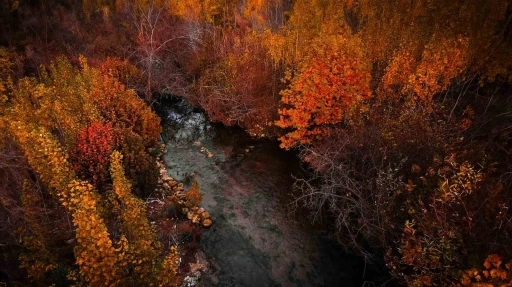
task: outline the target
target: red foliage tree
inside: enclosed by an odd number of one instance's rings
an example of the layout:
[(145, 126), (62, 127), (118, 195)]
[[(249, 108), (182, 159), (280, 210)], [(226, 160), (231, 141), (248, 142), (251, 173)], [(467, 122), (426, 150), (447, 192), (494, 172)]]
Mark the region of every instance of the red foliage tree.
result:
[(99, 122), (93, 122), (90, 126), (81, 131), (78, 139), (76, 152), (77, 158), (77, 162), (75, 166), (76, 170), (84, 175), (89, 179), (91, 179), (93, 183), (97, 185), (105, 181), (108, 177), (108, 170), (110, 155), (114, 148), (115, 140), (111, 123), (103, 124)]

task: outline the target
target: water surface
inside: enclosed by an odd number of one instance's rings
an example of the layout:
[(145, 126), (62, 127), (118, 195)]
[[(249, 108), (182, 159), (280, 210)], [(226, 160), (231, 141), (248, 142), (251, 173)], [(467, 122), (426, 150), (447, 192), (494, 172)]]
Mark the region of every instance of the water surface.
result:
[(204, 196), (202, 205), (210, 212), (214, 223), (204, 234), (199, 245), (206, 254), (215, 267), (215, 276), (218, 280), (203, 279), (203, 286), (252, 286), (256, 287), (273, 286), (353, 286), (351, 265), (347, 258), (335, 244), (324, 239), (318, 231), (311, 226), (306, 215), (290, 212), (290, 199), (289, 195), (293, 181), (292, 175), (299, 173), (299, 162), (295, 156), (280, 149), (276, 142), (252, 139), (239, 129), (210, 124), (202, 113), (193, 109), (180, 99), (161, 104), (158, 108), (164, 120), (164, 130), (162, 138), (167, 145), (168, 151), (164, 158), (170, 175), (179, 180), (196, 179)]

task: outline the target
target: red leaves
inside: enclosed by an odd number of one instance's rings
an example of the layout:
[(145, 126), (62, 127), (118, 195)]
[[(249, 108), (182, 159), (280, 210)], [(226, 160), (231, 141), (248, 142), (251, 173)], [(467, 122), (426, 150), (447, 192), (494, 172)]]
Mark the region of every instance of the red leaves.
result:
[(90, 178), (96, 184), (105, 181), (108, 176), (108, 167), (110, 156), (113, 150), (115, 142), (112, 125), (111, 123), (103, 124), (99, 122), (94, 122), (87, 128), (80, 132), (78, 140), (76, 153), (78, 161), (75, 166), (75, 169)]

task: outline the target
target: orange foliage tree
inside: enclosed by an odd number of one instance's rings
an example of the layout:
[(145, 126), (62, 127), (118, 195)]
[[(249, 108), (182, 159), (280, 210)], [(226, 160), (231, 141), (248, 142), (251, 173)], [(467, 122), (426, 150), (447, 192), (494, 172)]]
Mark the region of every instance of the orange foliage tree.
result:
[(370, 96), (370, 74), (364, 60), (360, 49), (342, 38), (334, 37), (332, 43), (326, 42), (320, 42), (314, 43), (310, 53), (304, 59), (292, 77), (289, 73), (287, 78), (290, 82), (289, 88), (281, 92), (284, 107), (279, 110), (280, 119), (276, 124), (281, 127), (292, 130), (280, 138), (282, 148), (289, 148), (299, 144), (308, 144), (328, 134), (329, 130), (344, 119), (344, 114), (357, 102)]

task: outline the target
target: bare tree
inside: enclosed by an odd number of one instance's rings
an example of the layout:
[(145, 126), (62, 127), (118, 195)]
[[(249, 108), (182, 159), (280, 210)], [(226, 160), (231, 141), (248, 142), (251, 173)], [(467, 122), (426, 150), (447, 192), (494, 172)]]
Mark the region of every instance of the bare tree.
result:
[[(326, 144), (320, 147), (308, 146), (301, 146), (301, 158), (311, 164), (313, 168), (309, 170), (304, 178), (297, 178), (294, 186), (298, 193), (293, 203), (296, 208), (304, 206), (312, 211), (313, 220), (320, 220), (326, 216), (332, 220), (334, 232), (337, 238), (347, 249), (355, 251), (371, 261), (375, 256), (369, 248), (385, 248), (389, 242), (390, 234), (389, 227), (384, 219), (386, 212), (391, 209), (395, 201), (396, 193), (403, 185), (402, 179), (398, 174), (401, 168), (400, 163), (395, 166), (376, 161), (377, 157), (359, 150), (349, 135), (339, 131), (336, 136), (328, 140)], [(365, 166), (360, 162), (370, 162)]]
[(184, 25), (176, 22), (168, 12), (165, 5), (158, 7), (151, 3), (147, 8), (133, 8), (132, 14), (133, 22), (137, 30), (137, 46), (133, 54), (137, 66), (142, 69), (142, 74), (145, 79), (145, 86), (142, 90), (145, 100), (152, 104), (154, 101), (153, 92), (183, 94), (187, 85), (180, 68), (180, 55), (185, 52), (184, 46), (193, 47), (197, 40), (199, 32), (194, 30), (193, 33), (184, 29)]

